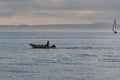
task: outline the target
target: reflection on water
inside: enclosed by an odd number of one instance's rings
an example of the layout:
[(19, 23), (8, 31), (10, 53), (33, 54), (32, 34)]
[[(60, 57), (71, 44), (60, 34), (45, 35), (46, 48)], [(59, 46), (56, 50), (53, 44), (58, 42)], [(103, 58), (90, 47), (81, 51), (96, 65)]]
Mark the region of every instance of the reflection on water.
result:
[[(104, 33), (90, 32), (47, 32), (41, 31), (43, 32), (0, 32), (0, 80), (116, 80), (120, 79), (120, 74), (119, 70), (120, 64), (119, 65), (120, 59), (120, 49), (119, 51), (120, 45), (119, 46), (120, 39), (119, 34), (115, 35), (112, 35), (114, 34), (108, 32)], [(33, 49), (27, 44), (32, 43), (40, 44), (42, 43), (46, 43), (47, 40), (50, 40), (50, 42), (56, 44), (58, 48), (54, 49)]]

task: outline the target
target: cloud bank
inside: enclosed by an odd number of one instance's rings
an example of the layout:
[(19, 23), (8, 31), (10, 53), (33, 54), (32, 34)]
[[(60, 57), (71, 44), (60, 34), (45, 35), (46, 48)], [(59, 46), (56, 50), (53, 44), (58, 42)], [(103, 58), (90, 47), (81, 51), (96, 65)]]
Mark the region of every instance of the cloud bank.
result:
[(116, 16), (119, 21), (120, 15), (120, 9), (119, 11), (120, 5), (119, 6), (120, 0), (0, 0), (0, 24), (68, 24), (79, 24), (86, 23), (103, 22), (112, 22), (112, 21)]

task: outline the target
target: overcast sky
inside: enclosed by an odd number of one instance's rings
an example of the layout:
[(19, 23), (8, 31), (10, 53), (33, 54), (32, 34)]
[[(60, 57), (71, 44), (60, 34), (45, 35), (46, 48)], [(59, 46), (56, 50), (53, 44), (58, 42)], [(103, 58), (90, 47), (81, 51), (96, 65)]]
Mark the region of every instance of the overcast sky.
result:
[(99, 22), (113, 22), (114, 18), (116, 17), (119, 23), (120, 17), (120, 0), (0, 0), (0, 24), (70, 24), (85, 24)]

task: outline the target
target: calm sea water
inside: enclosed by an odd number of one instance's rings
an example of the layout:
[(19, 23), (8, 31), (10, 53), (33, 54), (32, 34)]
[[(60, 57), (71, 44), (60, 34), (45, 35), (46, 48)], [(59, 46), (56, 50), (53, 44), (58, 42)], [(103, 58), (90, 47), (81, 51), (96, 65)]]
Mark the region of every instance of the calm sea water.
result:
[[(119, 80), (120, 78), (120, 34), (114, 34), (111, 32), (59, 32), (44, 31), (34, 32), (11, 32), (5, 31), (7, 32), (0, 32), (0, 80)], [(45, 44), (47, 40), (50, 40), (50, 42), (56, 44), (57, 48), (55, 49), (33, 49), (27, 44), (31, 43), (40, 44), (42, 43)]]

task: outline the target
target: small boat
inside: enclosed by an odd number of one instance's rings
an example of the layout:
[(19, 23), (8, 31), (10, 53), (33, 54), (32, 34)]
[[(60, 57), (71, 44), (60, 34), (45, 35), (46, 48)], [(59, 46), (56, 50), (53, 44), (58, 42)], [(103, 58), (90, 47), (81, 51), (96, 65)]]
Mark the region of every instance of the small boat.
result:
[(31, 48), (36, 48), (47, 49), (52, 48), (56, 48), (56, 44), (55, 46), (54, 44), (50, 46), (40, 45), (30, 43), (29, 45), (33, 47)]
[(113, 31), (115, 35), (117, 33), (116, 29), (117, 23), (116, 25), (116, 20), (115, 18), (113, 26)]

